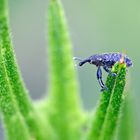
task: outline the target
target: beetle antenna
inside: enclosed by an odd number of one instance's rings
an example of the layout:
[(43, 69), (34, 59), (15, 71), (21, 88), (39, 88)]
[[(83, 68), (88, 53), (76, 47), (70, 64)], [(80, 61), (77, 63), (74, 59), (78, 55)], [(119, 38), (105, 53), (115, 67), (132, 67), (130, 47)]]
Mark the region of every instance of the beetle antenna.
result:
[[(80, 61), (84, 61), (82, 59), (77, 57), (73, 57), (73, 60)], [(75, 67), (79, 66), (79, 64), (75, 64)]]
[(73, 57), (73, 60), (84, 61), (82, 59), (77, 57)]

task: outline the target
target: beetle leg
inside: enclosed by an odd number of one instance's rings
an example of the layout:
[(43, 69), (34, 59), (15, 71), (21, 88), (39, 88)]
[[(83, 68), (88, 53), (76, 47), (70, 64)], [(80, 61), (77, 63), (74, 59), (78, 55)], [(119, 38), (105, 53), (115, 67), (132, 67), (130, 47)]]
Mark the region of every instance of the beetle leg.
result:
[(102, 67), (104, 68), (104, 70), (113, 76), (117, 76), (117, 74), (112, 72), (111, 73), (111, 69), (110, 71), (109, 69), (106, 65)]
[(97, 79), (99, 83), (99, 85), (100, 85), (102, 89), (100, 90), (103, 91), (104, 89), (108, 89), (107, 88), (103, 82), (102, 79), (102, 71), (100, 65), (97, 70)]

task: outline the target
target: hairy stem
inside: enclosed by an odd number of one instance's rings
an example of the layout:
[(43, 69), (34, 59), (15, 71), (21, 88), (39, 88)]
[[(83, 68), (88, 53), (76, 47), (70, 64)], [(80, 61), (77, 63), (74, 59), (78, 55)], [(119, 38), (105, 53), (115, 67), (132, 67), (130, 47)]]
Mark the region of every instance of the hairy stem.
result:
[(3, 118), (6, 133), (6, 137), (10, 140), (18, 140), (20, 139), (25, 140), (30, 140), (31, 138), (30, 133), (29, 135), (28, 127), (26, 125), (25, 121), (22, 116), (16, 103), (14, 96), (13, 97), (11, 86), (9, 82), (7, 74), (5, 70), (4, 60), (2, 58), (2, 52), (1, 43), (0, 45), (0, 109), (2, 113), (2, 120)]
[(58, 136), (58, 140), (71, 140), (71, 139), (75, 140), (79, 139), (80, 135), (80, 110), (81, 112), (78, 97), (79, 97), (78, 92), (75, 70), (74, 69), (74, 65), (72, 59), (72, 52), (71, 47), (72, 47), (67, 29), (66, 21), (64, 16), (63, 9), (59, 0), (52, 0), (50, 1), (49, 10), (49, 29), (48, 27), (49, 33), (49, 48), (50, 78), (49, 99), (49, 105), (48, 109), (50, 110), (49, 112), (50, 120)]
[(125, 85), (126, 79), (125, 80), (126, 72), (126, 65), (124, 64), (120, 64), (119, 67), (119, 72), (117, 77), (116, 80), (115, 86), (113, 91), (112, 94), (106, 114), (102, 130), (101, 131), (100, 140), (112, 140), (112, 139), (114, 135), (113, 135), (117, 127), (117, 123), (119, 118), (120, 109), (122, 104), (122, 97)]
[[(106, 113), (110, 99), (114, 86), (116, 79), (116, 77), (114, 76), (108, 75), (106, 83), (106, 85), (108, 88), (107, 92), (106, 89), (100, 96), (100, 100), (97, 107), (96, 111), (93, 117), (93, 119), (90, 125), (90, 129), (88, 133), (87, 139), (90, 140), (92, 140), (94, 137), (94, 140), (98, 140), (100, 135), (101, 131), (104, 121)], [(119, 65), (118, 63), (114, 65), (113, 71), (114, 73), (118, 73), (119, 69)]]
[(45, 139), (45, 137), (44, 137), (46, 134), (42, 132), (40, 128), (42, 127), (41, 123), (41, 119), (39, 123), (38, 120), (38, 116), (34, 110), (32, 103), (29, 97), (28, 98), (28, 93), (26, 89), (17, 65), (15, 57), (12, 43), (9, 29), (8, 12), (7, 4), (7, 0), (0, 0), (0, 37), (2, 53), (1, 53), (4, 63), (5, 71), (7, 75), (11, 89), (12, 93), (13, 93), (17, 103), (18, 107), (26, 122), (29, 127), (31, 132), (33, 136), (34, 137), (39, 140), (41, 139)]

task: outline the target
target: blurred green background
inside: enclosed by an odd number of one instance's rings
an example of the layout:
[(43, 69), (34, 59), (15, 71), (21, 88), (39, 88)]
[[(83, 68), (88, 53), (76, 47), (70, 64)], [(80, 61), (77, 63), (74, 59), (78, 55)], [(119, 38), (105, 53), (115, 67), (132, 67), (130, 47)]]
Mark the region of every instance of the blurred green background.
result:
[[(136, 110), (135, 116), (138, 121), (137, 126), (139, 132), (140, 129), (140, 112), (139, 108), (140, 104), (140, 95), (139, 91), (140, 77), (140, 13), (140, 1), (134, 0), (118, 0), (114, 1), (110, 0), (105, 1), (103, 0), (92, 0), (88, 1), (84, 0), (62, 0), (70, 31), (71, 39), (73, 43), (74, 56), (85, 58), (93, 54), (107, 52), (123, 52), (127, 54), (133, 61), (133, 67), (128, 70), (129, 89), (132, 94), (134, 102), (134, 106)], [(12, 32), (12, 36), (15, 50), (19, 65), (25, 82), (28, 88), (33, 99), (38, 99), (43, 98), (47, 89), (48, 81), (47, 82), (48, 75), (47, 56), (47, 52), (46, 48), (48, 47), (47, 34), (47, 11), (49, 0), (9, 0), (10, 16), (10, 21)], [(95, 106), (99, 97), (100, 91), (99, 93), (100, 88), (97, 82), (96, 77), (96, 67), (91, 65), (84, 65), (83, 67), (77, 68), (78, 77), (83, 105), (83, 106), (87, 111), (93, 109)], [(103, 73), (105, 81), (107, 74)], [(2, 129), (0, 134), (2, 135)], [(2, 140), (2, 136), (0, 139)]]

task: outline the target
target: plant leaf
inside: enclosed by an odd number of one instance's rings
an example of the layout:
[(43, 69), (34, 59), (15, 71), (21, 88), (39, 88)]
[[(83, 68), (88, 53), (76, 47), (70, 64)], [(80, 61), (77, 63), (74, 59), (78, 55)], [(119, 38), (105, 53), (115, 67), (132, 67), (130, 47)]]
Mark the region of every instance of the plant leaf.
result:
[(80, 136), (80, 116), (81, 112), (79, 102), (79, 97), (77, 85), (77, 81), (74, 66), (72, 59), (72, 53), (71, 46), (72, 46), (70, 41), (69, 36), (67, 29), (66, 22), (61, 4), (59, 0), (52, 0), (50, 1), (49, 12), (49, 29), (49, 62), (50, 77), (49, 98), (49, 105), (48, 109), (50, 120), (58, 136), (58, 140), (78, 140)]
[(100, 140), (112, 140), (112, 139), (114, 135), (113, 135), (115, 131), (116, 127), (117, 129), (117, 124), (119, 117), (120, 110), (122, 103), (122, 97), (126, 81), (126, 77), (125, 79), (126, 73), (126, 65), (124, 64), (119, 64), (119, 68), (118, 77), (117, 75), (116, 81), (109, 104), (109, 106), (108, 106), (104, 122), (103, 127), (101, 131), (100, 138)]
[(22, 116), (19, 111), (19, 109), (16, 103), (14, 96), (13, 96), (11, 87), (9, 82), (8, 77), (5, 70), (4, 61), (2, 58), (2, 51), (1, 42), (0, 44), (0, 109), (2, 113), (3, 117), (2, 118), (4, 122), (5, 126), (6, 137), (11, 140), (17, 140), (19, 139), (26, 140), (24, 139), (29, 140), (31, 139), (30, 133), (29, 135), (28, 127), (27, 127), (25, 122)]
[(119, 139), (120, 140), (132, 140), (136, 139), (136, 123), (135, 112), (134, 103), (133, 99), (134, 100), (130, 92), (126, 92), (125, 95), (126, 93), (126, 97), (124, 101), (123, 102), (123, 107), (121, 109), (121, 114), (119, 122), (119, 127), (117, 129), (117, 135), (115, 140)]
[[(107, 92), (106, 89), (100, 96), (100, 100), (97, 107), (96, 112), (94, 114), (93, 119), (90, 125), (90, 127), (87, 138), (89, 140), (93, 140), (94, 137), (94, 140), (98, 140), (100, 135), (101, 131), (104, 121), (106, 113), (110, 99), (113, 89), (115, 84), (116, 78), (115, 76), (108, 75), (106, 83), (106, 85), (108, 88)], [(117, 64), (116, 63), (112, 71), (115, 73), (118, 73), (119, 69), (119, 65)]]
[(36, 113), (34, 109), (31, 101), (29, 97), (28, 98), (28, 93), (26, 89), (17, 65), (15, 57), (11, 39), (10, 34), (9, 28), (7, 4), (7, 0), (0, 0), (0, 34), (1, 48), (2, 50), (1, 54), (4, 62), (4, 66), (6, 74), (7, 74), (9, 83), (13, 94), (16, 101), (19, 109), (25, 120), (25, 121), (29, 127), (30, 131), (33, 136), (34, 137), (39, 140), (41, 139), (42, 140), (47, 138), (49, 131), (48, 129), (48, 133), (43, 133), (44, 128), (42, 124), (41, 119), (38, 122), (39, 117), (37, 113)]

